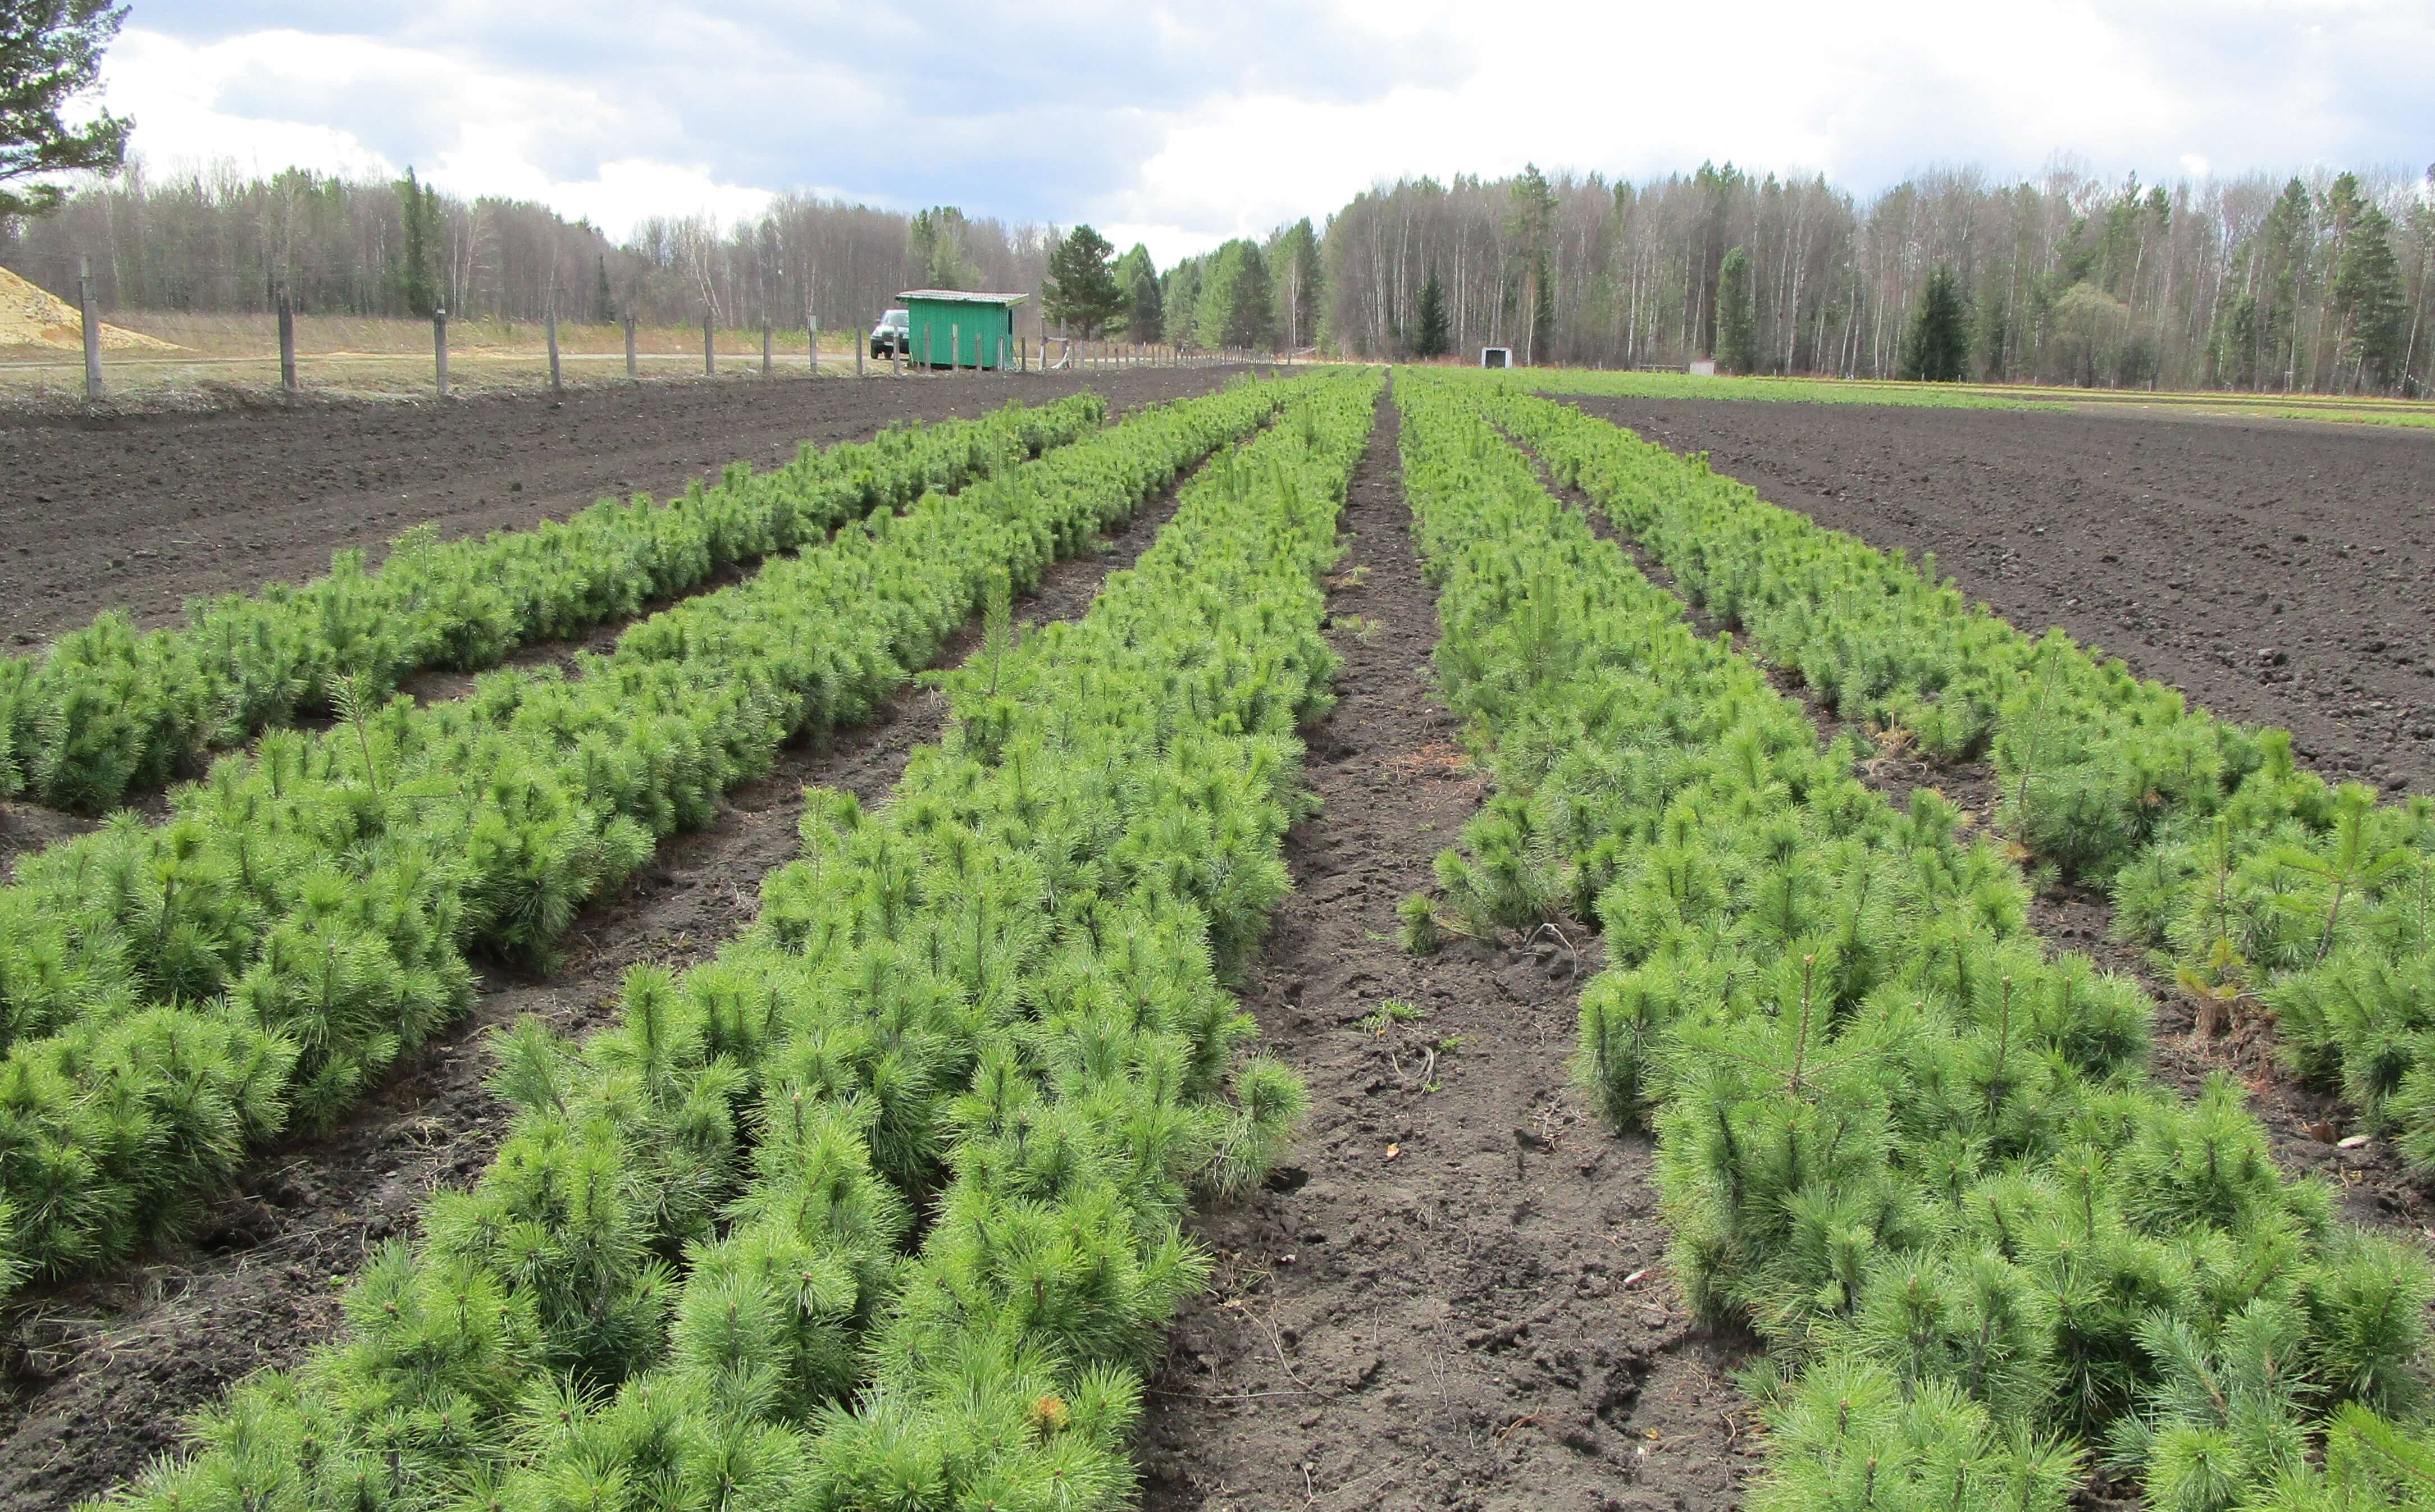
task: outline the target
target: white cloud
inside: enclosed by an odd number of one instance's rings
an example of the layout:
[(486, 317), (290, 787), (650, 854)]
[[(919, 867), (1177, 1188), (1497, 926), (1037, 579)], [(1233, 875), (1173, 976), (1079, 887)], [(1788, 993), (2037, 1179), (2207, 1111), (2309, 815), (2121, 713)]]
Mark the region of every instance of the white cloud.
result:
[(1728, 9), (1546, 0), (1330, 0), (1206, 12), (1166, 0), (910, 7), (735, 0), (714, 10), (686, 0), (631, 14), (605, 0), (533, 0), (518, 10), (448, 0), (436, 10), (366, 10), (249, 31), (208, 6), (166, 0), (160, 30), (130, 29), (106, 66), (112, 106), (136, 114), (141, 153), (394, 173), (409, 162), (449, 190), (538, 198), (619, 232), (647, 214), (751, 214), (774, 192), (814, 186), (902, 208), (941, 200), (1010, 220), (1093, 221), (1121, 247), (1144, 240), (1162, 262), (1302, 216), (1322, 217), (1370, 183), (1408, 174), (1506, 174), (1525, 164), (1641, 178), (1728, 160), (1754, 171), (1821, 172), (1862, 193), (1927, 165), (1973, 162), (2004, 178), (2069, 152), (2106, 175), (2409, 162), (2435, 134), (2435, 98), (2408, 59), (2435, 56), (2435, 9), (2409, 0), (2061, 0), (2035, 14), (1921, 0), (1826, 7), (1808, 0), (1752, 0)]
[[(665, 105), (621, 103), (590, 87), (466, 64), (432, 51), (380, 41), (288, 30), (256, 32), (203, 44), (130, 27), (107, 59), (103, 94), (110, 107), (138, 118), (132, 150), (156, 163), (231, 163), (250, 172), (297, 165), (350, 174), (395, 175), (411, 163), (426, 180), (455, 194), (539, 200), (621, 235), (642, 215), (710, 212), (726, 220), (755, 214), (773, 197), (770, 189), (725, 181), (708, 163), (672, 163), (636, 151), (674, 134), (676, 120)], [(386, 148), (321, 119), (341, 100), (352, 116), (378, 120), (398, 141)], [(588, 174), (554, 173), (546, 164), (571, 159), (590, 163)]]

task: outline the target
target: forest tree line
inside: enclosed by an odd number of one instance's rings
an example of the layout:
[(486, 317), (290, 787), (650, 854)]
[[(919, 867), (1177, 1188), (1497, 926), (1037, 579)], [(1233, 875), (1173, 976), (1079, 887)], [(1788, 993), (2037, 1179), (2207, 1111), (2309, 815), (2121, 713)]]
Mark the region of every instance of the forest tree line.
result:
[(898, 292), (914, 284), (1027, 291), (1038, 287), (1055, 229), (970, 218), (950, 206), (909, 215), (799, 195), (783, 196), (753, 218), (724, 224), (711, 215), (647, 217), (621, 242), (538, 203), (445, 195), (408, 173), (396, 182), (353, 180), (295, 168), (263, 179), (223, 167), (156, 176), (133, 162), (117, 178), (87, 186), (51, 215), (0, 219), (0, 264), (51, 291), (72, 298), (80, 260), (89, 259), (100, 309), (268, 313), (283, 286), (300, 311), (325, 315), (422, 317), (440, 307), (470, 318), (535, 323), (552, 310), (566, 320), (691, 324), (708, 316), (723, 326), (817, 321), (823, 330), (867, 327)]
[[(1321, 348), (1358, 357), (1410, 357), (1509, 345), (1523, 362), (1676, 368), (1703, 357), (1746, 371), (1893, 378), (1912, 370), (1906, 335), (1932, 301), (1963, 377), (2086, 385), (2425, 393), (2435, 358), (2435, 169), (2110, 181), (2061, 163), (2032, 180), (1999, 180), (1973, 168), (1935, 169), (1862, 198), (1817, 178), (1786, 179), (1713, 165), (1640, 183), (1532, 170), (1506, 179), (1407, 180), (1363, 192), (1319, 225), (1307, 218), (1158, 269), (1143, 247), (1107, 254), (1120, 300), (1079, 334), (1196, 347)], [(296, 169), (263, 179), (223, 170), (155, 176), (139, 165), (77, 192), (53, 214), (0, 220), (0, 264), (61, 293), (89, 256), (104, 310), (268, 311), (283, 285), (302, 310), (351, 315), (423, 315), (438, 304), (477, 318), (638, 318), (653, 323), (866, 325), (902, 288), (919, 285), (1040, 293), (1063, 232), (1052, 226), (971, 217), (950, 206), (911, 214), (793, 195), (733, 224), (703, 215), (647, 218), (621, 243), (538, 204), (447, 196), (414, 179), (363, 182)]]
[(1863, 200), (1819, 179), (1760, 178), (1725, 165), (1637, 184), (1529, 171), (1507, 180), (1405, 180), (1362, 194), (1332, 218), (1325, 234), (1326, 331), (1352, 352), (1378, 356), (1425, 345), (1432, 278), (1453, 351), (1509, 344), (1521, 361), (1673, 368), (1702, 357), (1753, 371), (1881, 378), (1906, 374), (1905, 337), (1940, 278), (1965, 325), (1964, 377), (2110, 387), (2230, 387), (2425, 393), (2435, 352), (2435, 171), (2333, 173), (2109, 182), (2063, 163), (2033, 180), (1998, 181), (1973, 168), (1932, 170)]

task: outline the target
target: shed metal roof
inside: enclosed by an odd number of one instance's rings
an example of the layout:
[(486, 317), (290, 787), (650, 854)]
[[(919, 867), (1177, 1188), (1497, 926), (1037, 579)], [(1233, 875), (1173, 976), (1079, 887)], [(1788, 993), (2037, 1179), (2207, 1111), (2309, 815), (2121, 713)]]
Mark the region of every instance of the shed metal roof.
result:
[(925, 301), (1008, 305), (1023, 302), (1029, 296), (1017, 293), (995, 293), (935, 289), (917, 289), (901, 292), (895, 297), (902, 301), (921, 300)]

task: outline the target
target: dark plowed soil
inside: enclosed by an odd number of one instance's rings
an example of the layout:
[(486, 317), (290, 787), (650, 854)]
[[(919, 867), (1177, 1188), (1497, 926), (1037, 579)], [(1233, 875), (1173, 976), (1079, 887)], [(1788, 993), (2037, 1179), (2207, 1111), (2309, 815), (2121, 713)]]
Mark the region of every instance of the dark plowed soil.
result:
[(665, 496), (740, 459), (766, 466), (790, 460), (799, 443), (864, 439), (893, 420), (975, 415), (1016, 398), (1034, 404), (1091, 387), (1118, 406), (1208, 392), (1243, 369), (1201, 368), (924, 380), (809, 380), (624, 386), (458, 400), (150, 415), (92, 421), (56, 421), (0, 429), (0, 650), (25, 648), (113, 607), (129, 607), (146, 627), (175, 622), (188, 595), (241, 592), (325, 574), (333, 550), (360, 545), (377, 558), (390, 539), (425, 521), (452, 538), (565, 517), (605, 497)]
[[(1753, 1440), (1747, 1408), (1724, 1375), (1736, 1356), (1689, 1322), (1667, 1276), (1649, 1143), (1609, 1132), (1567, 1079), (1579, 984), (1600, 964), (1596, 936), (1568, 925), (1565, 939), (1460, 945), (1423, 959), (1397, 948), (1395, 903), (1430, 884), (1429, 864), (1481, 799), (1433, 678), (1434, 597), (1412, 554), (1395, 460), (1394, 411), (1389, 405), (1355, 482), (1345, 526), (1353, 537), (1330, 598), (1343, 655), (1339, 705), (1310, 735), (1307, 778), (1325, 806), (1287, 842), (1298, 893), (1284, 908), (1244, 993), (1269, 1049), (1307, 1077), (1314, 1106), (1301, 1150), (1257, 1196), (1203, 1212), (1196, 1230), (1220, 1262), (1216, 1288), (1187, 1308), (1152, 1387), (1142, 1449), (1149, 1512), (1289, 1507), (1718, 1508), (1731, 1506)], [(1391, 1001), (1419, 1014), (1373, 1018)]]
[(1584, 399), (1576, 403), (1673, 449), (1708, 451), (1715, 469), (1754, 486), (1764, 498), (1883, 546), (1932, 551), (1963, 589), (2030, 633), (2057, 624), (2225, 717), (2292, 729), (2301, 754), (2324, 774), (2416, 791), (2435, 789), (2435, 432), (2218, 420), (1788, 404)]
[[(491, 1067), (487, 1032), (531, 1013), (570, 1033), (593, 1028), (613, 1014), (625, 971), (638, 963), (682, 969), (707, 958), (755, 916), (761, 878), (795, 855), (805, 784), (841, 787), (874, 804), (891, 790), (914, 747), (936, 738), (945, 713), (942, 696), (908, 684), (870, 725), (784, 751), (775, 772), (729, 795), (713, 828), (671, 840), (622, 896), (588, 909), (566, 942), (564, 969), (545, 980), (494, 980), (468, 1018), (427, 1046), (339, 1131), (293, 1143), (260, 1159), (187, 1245), (167, 1246), (101, 1280), (26, 1297), (0, 1326), (0, 1506), (63, 1509), (132, 1473), (177, 1441), (182, 1418), (250, 1370), (292, 1364), (337, 1329), (344, 1280), (381, 1241), (411, 1235), (423, 1198), (436, 1186), (468, 1184), (485, 1166), (507, 1125), (505, 1107), (481, 1085)], [(1175, 509), (1171, 494), (1144, 508), (1097, 554), (1053, 566), (1017, 618), (1039, 623), (1079, 616), (1108, 573), (1131, 564)], [(939, 660), (958, 662), (978, 637), (970, 626)]]

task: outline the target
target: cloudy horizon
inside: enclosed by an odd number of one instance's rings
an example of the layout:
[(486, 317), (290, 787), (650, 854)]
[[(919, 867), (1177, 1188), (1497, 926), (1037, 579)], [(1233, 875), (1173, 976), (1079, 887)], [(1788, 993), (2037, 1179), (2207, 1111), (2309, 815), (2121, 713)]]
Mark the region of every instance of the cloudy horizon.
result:
[(1498, 177), (1524, 165), (1638, 180), (1729, 160), (1755, 172), (1816, 173), (1862, 195), (1937, 163), (1971, 163), (2008, 179), (2065, 155), (2108, 177), (2415, 165), (2435, 154), (2435, 101), (2422, 66), (2435, 52), (2435, 8), (2378, 0), (2051, 6), (2033, 22), (1904, 0), (1856, 8), (1753, 5), (1720, 37), (1712, 12), (1520, 1), (1491, 12), (1442, 2), (1247, 0), (1212, 20), (1199, 8), (1092, 0), (1063, 6), (679, 4), (640, 17), (595, 0), (564, 0), (509, 12), (461, 0), (403, 8), (371, 4), (304, 19), (268, 0), (137, 0), (104, 68), (105, 103), (138, 121), (130, 150), (157, 167), (226, 161), (250, 172), (298, 165), (357, 175), (418, 172), (450, 193), (535, 199), (621, 237), (643, 216), (709, 212), (732, 221), (793, 190), (906, 210), (941, 202), (1010, 221), (1095, 224), (1120, 246), (1145, 240), (1161, 263), (1306, 215), (1321, 219), (1370, 184), (1418, 175)]

